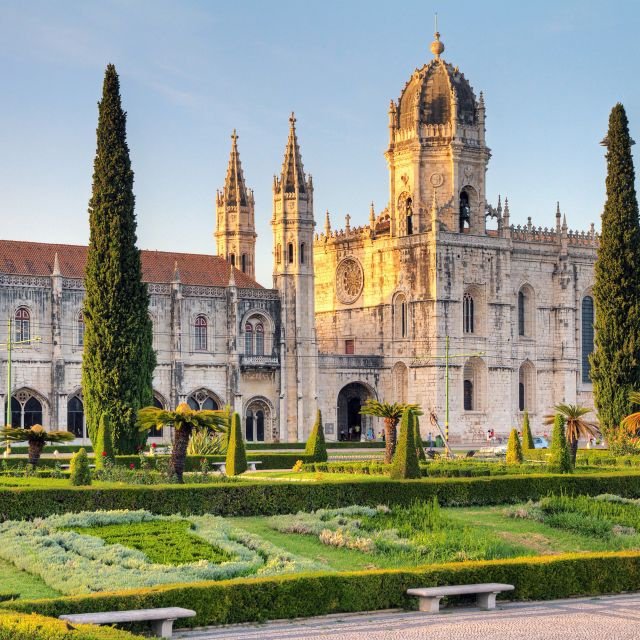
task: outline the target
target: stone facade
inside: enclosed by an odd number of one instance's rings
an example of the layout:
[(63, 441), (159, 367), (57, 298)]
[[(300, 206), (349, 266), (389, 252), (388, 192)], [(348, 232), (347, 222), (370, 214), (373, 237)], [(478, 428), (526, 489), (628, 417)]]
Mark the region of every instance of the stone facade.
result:
[[(558, 401), (592, 405), (587, 358), (593, 342), (593, 269), (598, 241), (596, 232), (570, 232), (558, 206), (553, 229), (511, 224), (508, 200), (491, 205), (486, 200), (485, 178), (491, 153), (485, 142), (485, 106), (461, 72), (441, 58), (444, 47), (436, 34), (432, 60), (414, 73), (389, 109), (389, 204), (377, 213), (371, 205), (368, 226), (353, 227), (347, 214), (344, 229), (334, 230), (327, 211), (322, 232), (315, 232), (312, 178), (305, 174), (292, 115), (282, 170), (273, 184), (274, 289), (264, 289), (254, 281), (255, 253), (254, 194), (245, 186), (235, 131), (224, 189), (217, 193), (215, 237), (218, 257), (143, 251), (143, 265), (151, 296), (150, 308), (158, 360), (154, 383), (157, 404), (172, 407), (185, 400), (202, 407), (230, 405), (242, 414), (248, 440), (291, 441), (306, 439), (317, 407), (322, 410), (328, 440), (377, 436), (382, 425), (358, 414), (366, 398), (419, 403), (425, 412), (421, 427), (424, 435), (437, 433), (429, 417), (446, 427), (448, 378), (449, 433), (452, 441), (483, 440), (489, 428), (499, 434), (521, 424), (524, 409), (530, 413), (534, 431), (543, 432), (542, 417)], [(20, 313), (28, 313), (31, 342), (14, 348), (12, 387), (14, 409), (23, 424), (33, 419), (41, 405), (41, 420), (47, 425), (79, 429), (83, 275), (86, 248), (0, 241), (0, 317), (14, 318), (14, 340), (23, 329)], [(0, 380), (7, 387), (5, 349)], [(6, 342), (6, 328), (0, 326), (0, 341)]]

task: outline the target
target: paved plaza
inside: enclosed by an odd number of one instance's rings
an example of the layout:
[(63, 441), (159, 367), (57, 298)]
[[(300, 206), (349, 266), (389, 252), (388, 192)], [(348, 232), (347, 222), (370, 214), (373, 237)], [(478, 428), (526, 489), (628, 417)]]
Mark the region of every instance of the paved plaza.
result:
[(640, 593), (620, 596), (527, 603), (507, 603), (495, 611), (483, 612), (470, 608), (447, 610), (436, 616), (401, 611), (337, 615), (293, 621), (281, 621), (258, 625), (238, 625), (176, 633), (175, 637), (184, 640), (395, 640), (514, 640), (518, 639), (537, 640), (638, 640), (640, 636)]

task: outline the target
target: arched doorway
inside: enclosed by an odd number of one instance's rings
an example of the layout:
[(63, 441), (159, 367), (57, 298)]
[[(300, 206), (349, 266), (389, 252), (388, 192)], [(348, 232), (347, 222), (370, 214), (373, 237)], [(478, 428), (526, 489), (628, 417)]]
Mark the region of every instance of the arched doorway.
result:
[(364, 416), (360, 414), (361, 407), (367, 399), (374, 397), (374, 395), (368, 387), (361, 383), (355, 382), (347, 385), (341, 390), (338, 396), (337, 407), (338, 439), (342, 441), (359, 441), (362, 439), (372, 439), (375, 435), (373, 432), (373, 425), (371, 416)]
[(271, 430), (272, 416), (272, 409), (270, 403), (264, 398), (253, 398), (247, 403), (245, 411), (245, 440), (248, 442), (263, 442), (272, 436)]

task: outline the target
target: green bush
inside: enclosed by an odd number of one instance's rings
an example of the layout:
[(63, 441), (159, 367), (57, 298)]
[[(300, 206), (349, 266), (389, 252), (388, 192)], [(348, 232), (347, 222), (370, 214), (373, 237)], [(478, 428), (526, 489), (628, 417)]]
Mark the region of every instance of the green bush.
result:
[[(73, 624), (74, 629), (69, 629), (64, 621), (28, 612), (6, 611), (0, 610), (0, 640), (134, 640), (142, 637), (128, 632), (110, 627), (82, 624)], [(60, 616), (68, 612), (61, 611)]]
[(523, 416), (522, 431), (522, 450), (532, 450), (535, 448), (533, 440), (533, 437), (530, 426), (529, 416), (527, 411), (525, 411)]
[(421, 476), (416, 448), (415, 438), (414, 411), (408, 407), (403, 413), (400, 428), (400, 434), (391, 466), (390, 475), (391, 479), (411, 479), (420, 478)]
[(317, 413), (316, 421), (307, 441), (305, 451), (305, 455), (311, 460), (315, 462), (326, 462), (328, 458), (327, 450), (325, 440), (321, 411), (318, 408)]
[(235, 476), (244, 473), (247, 469), (247, 460), (242, 433), (240, 417), (238, 413), (234, 411), (231, 422), (229, 438), (226, 457), (226, 475), (231, 476)]
[(548, 466), (551, 471), (558, 473), (570, 473), (572, 469), (571, 456), (567, 442), (564, 425), (565, 421), (563, 414), (558, 413), (555, 417), (552, 435), (551, 450), (551, 454), (548, 461)]
[(343, 462), (330, 462), (308, 463), (303, 465), (301, 470), (305, 472), (309, 472), (345, 474), (382, 475), (390, 475), (391, 465), (376, 461), (365, 461), (359, 462), (345, 461)]
[(640, 498), (640, 474), (628, 472), (561, 475), (535, 474), (471, 478), (425, 478), (418, 480), (386, 481), (382, 479), (362, 479), (355, 477), (350, 481), (296, 482), (246, 481), (213, 485), (126, 485), (114, 487), (0, 487), (0, 521), (28, 519), (70, 512), (125, 509), (146, 509), (155, 514), (170, 515), (179, 513), (185, 515), (212, 514), (226, 516), (272, 515), (354, 505), (409, 504), (414, 500), (430, 500), (436, 495), (441, 506), (491, 505), (515, 503), (539, 499), (549, 494), (594, 495), (609, 493), (631, 498)]
[(504, 593), (504, 597), (519, 600), (540, 600), (625, 592), (640, 590), (640, 552), (620, 552), (616, 553), (585, 553), (527, 558), (445, 564), (398, 570), (373, 570), (343, 573), (300, 574), (288, 576), (184, 584), (110, 593), (10, 603), (11, 608), (54, 616), (62, 614), (175, 606), (195, 609), (197, 617), (179, 621), (183, 626), (203, 626), (396, 608), (415, 608), (416, 600), (405, 595), (407, 588), (495, 582), (513, 584), (516, 591)]
[(109, 415), (104, 413), (100, 416), (100, 421), (98, 429), (96, 445), (96, 453), (94, 459), (96, 469), (102, 469), (106, 460), (113, 462), (114, 458), (113, 446)]
[(522, 464), (523, 460), (523, 455), (521, 443), (516, 429), (512, 428), (508, 442), (505, 460), (507, 464), (518, 465)]
[(88, 457), (85, 449), (82, 448), (72, 456), (70, 463), (70, 480), (72, 485), (77, 486), (86, 486), (91, 484), (91, 474)]
[(426, 462), (426, 458), (425, 449), (424, 443), (421, 437), (419, 421), (419, 418), (417, 414), (414, 414), (414, 438), (418, 460), (420, 462)]

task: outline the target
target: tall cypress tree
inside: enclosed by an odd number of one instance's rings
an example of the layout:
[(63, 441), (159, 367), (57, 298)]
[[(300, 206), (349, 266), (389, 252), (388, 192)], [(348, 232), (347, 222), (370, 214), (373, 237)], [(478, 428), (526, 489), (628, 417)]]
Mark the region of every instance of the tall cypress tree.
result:
[(90, 226), (90, 241), (86, 268), (84, 309), (85, 329), (82, 383), (86, 421), (91, 442), (96, 443), (101, 415), (110, 416), (111, 439), (115, 453), (133, 453), (146, 437), (136, 428), (137, 410), (152, 403), (152, 377), (155, 364), (155, 354), (152, 347), (152, 327), (148, 312), (149, 299), (146, 286), (142, 281), (141, 254), (136, 245), (136, 219), (134, 210), (133, 175), (126, 138), (126, 114), (122, 109), (118, 77), (115, 67), (111, 64), (106, 68), (97, 129), (97, 149), (94, 165), (92, 197), (89, 204)]
[(602, 229), (595, 269), (594, 297), (595, 305), (595, 341), (594, 352), (590, 358), (594, 397), (602, 429), (609, 439), (615, 439), (616, 431), (622, 418), (631, 412), (632, 406), (628, 399), (629, 390), (640, 390), (640, 229), (635, 183), (635, 177), (627, 117), (623, 105), (617, 104), (611, 111), (607, 136), (603, 143), (607, 148), (606, 202), (602, 216)]

